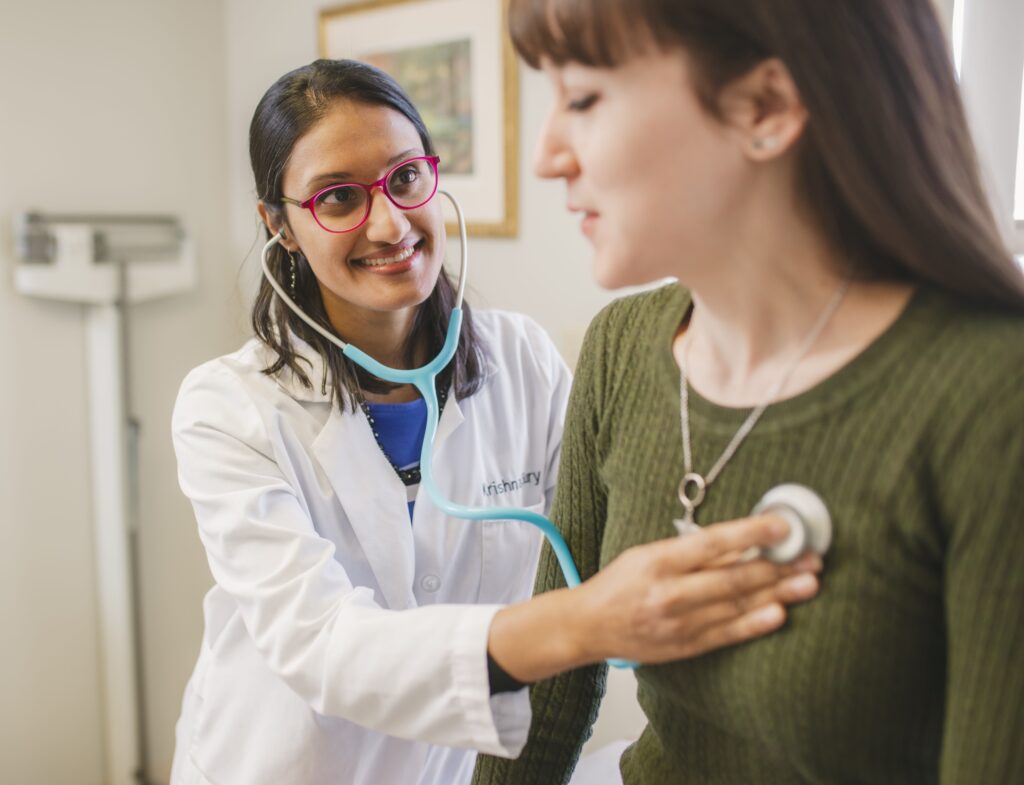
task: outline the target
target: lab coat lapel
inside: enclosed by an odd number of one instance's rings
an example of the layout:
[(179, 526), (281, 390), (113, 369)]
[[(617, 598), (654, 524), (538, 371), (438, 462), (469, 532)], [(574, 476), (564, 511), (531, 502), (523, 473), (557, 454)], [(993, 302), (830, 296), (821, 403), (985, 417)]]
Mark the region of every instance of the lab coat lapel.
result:
[[(462, 407), (457, 400), (450, 385), (446, 405), (441, 417), (435, 439), (434, 454), (436, 455), (445, 442), (465, 421), (465, 414)], [(497, 383), (500, 370), (489, 356), (485, 356), (483, 360), (482, 376), (483, 375), (482, 385), (485, 386)]]
[(341, 413), (335, 408), (313, 446), (314, 452), (330, 481), (376, 577), (387, 607), (394, 609), (404, 609), (415, 605), (412, 589), (415, 571), (415, 553), (405, 489), (377, 444), (363, 413)]
[(436, 456), (438, 452), (450, 435), (459, 428), (464, 421), (464, 413), (453, 392), (450, 389), (444, 410), (441, 415), (435, 438), (433, 455)]
[[(451, 385), (448, 391), (447, 402), (438, 425), (434, 447), (434, 455), (436, 456), (446, 441), (465, 421), (465, 414), (462, 407), (456, 397)], [(488, 385), (496, 383), (496, 378), (500, 371), (494, 364), (490, 357), (484, 357), (482, 385)]]

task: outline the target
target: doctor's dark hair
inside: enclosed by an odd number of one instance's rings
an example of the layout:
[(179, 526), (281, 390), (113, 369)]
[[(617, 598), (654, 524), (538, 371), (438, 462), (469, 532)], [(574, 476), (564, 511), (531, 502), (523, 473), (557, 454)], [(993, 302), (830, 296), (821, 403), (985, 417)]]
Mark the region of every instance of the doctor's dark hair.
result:
[[(400, 86), (382, 70), (354, 60), (320, 60), (285, 74), (262, 97), (251, 120), (249, 139), (250, 157), (257, 193), (276, 226), (289, 227), (282, 199), (284, 173), (296, 142), (323, 117), (338, 100), (351, 101), (358, 113), (360, 104), (394, 109), (414, 125), (427, 156), (436, 152), (422, 117)], [(331, 385), (338, 407), (356, 409), (364, 391), (385, 392), (397, 386), (375, 377), (345, 357), (338, 348), (298, 318), (276, 295), (262, 276), (250, 318), (257, 337), (275, 352), (278, 359), (263, 372), (274, 376), (287, 367), (310, 389), (314, 382), (299, 362), (304, 359), (292, 343), (292, 334), (316, 349), (324, 361), (325, 373), (319, 383), (324, 394)], [(432, 294), (418, 307), (402, 356), (410, 366), (414, 364), (417, 339), (424, 339), (427, 356), (434, 356), (442, 347), (457, 291), (443, 267)], [(441, 385), (453, 384), (458, 399), (469, 397), (481, 387), (483, 375), (483, 351), (468, 304), (464, 304), (460, 341), (453, 361), (438, 378)], [(302, 252), (295, 253), (295, 301), (320, 325), (333, 332), (315, 275)], [(280, 243), (272, 248), (268, 260), (271, 272), (287, 291), (291, 283), (291, 259)]]
[(802, 202), (836, 249), (850, 257), (860, 277), (928, 283), (984, 305), (1024, 309), (1024, 280), (1002, 238), (983, 187), (948, 46), (932, 0), (583, 0), (510, 0), (510, 31), (518, 53), (535, 69), (543, 58), (559, 65), (572, 62), (595, 67), (613, 67), (644, 51), (681, 49), (692, 70), (697, 96), (708, 115), (726, 122), (718, 98), (723, 88), (768, 58), (779, 58), (791, 73), (808, 113), (808, 124), (796, 148), (798, 188)]

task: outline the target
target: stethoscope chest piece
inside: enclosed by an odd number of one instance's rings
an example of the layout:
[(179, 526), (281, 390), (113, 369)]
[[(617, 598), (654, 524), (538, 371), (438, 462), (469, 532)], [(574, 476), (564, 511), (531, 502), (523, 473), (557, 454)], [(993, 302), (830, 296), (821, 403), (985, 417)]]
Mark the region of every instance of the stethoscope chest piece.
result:
[(832, 521), (827, 507), (821, 497), (809, 488), (799, 484), (791, 483), (777, 486), (768, 491), (754, 507), (751, 514), (772, 513), (789, 522), (791, 532), (786, 539), (775, 545), (762, 549), (760, 556), (776, 563), (789, 563), (806, 552), (814, 552), (823, 557), (830, 546), (832, 538)]

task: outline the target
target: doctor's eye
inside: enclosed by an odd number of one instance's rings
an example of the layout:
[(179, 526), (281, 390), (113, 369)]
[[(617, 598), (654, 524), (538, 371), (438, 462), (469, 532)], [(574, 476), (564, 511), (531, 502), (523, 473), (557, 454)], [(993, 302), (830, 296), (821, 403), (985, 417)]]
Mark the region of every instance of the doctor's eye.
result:
[(366, 198), (361, 188), (351, 186), (341, 185), (324, 192), (316, 199), (316, 207), (338, 210), (350, 209), (361, 206)]
[(597, 93), (591, 93), (583, 97), (569, 102), (568, 101), (567, 107), (569, 111), (576, 112), (583, 112), (589, 109), (595, 104), (599, 97)]
[(416, 181), (419, 177), (420, 173), (416, 165), (412, 164), (403, 167), (393, 174), (391, 180), (391, 184), (396, 185), (408, 185)]
[(436, 179), (433, 168), (426, 159), (417, 159), (399, 165), (388, 177), (387, 190), (392, 199), (401, 207), (410, 208), (418, 206), (430, 198), (436, 187)]
[(432, 173), (428, 176), (426, 161), (413, 161), (402, 165), (391, 173), (388, 179), (388, 188), (392, 193), (403, 195), (419, 190), (427, 185), (425, 181), (432, 178)]

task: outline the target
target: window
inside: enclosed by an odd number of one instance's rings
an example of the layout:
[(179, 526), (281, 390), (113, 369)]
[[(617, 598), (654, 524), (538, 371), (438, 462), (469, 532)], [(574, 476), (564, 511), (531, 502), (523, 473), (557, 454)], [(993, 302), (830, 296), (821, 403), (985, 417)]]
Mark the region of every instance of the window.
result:
[(964, 31), (964, 21), (965, 7), (967, 0), (954, 0), (953, 4), (952, 25), (952, 44), (954, 60), (957, 76), (959, 79), (961, 72)]
[(1021, 81), (1021, 109), (1019, 137), (1017, 155), (1014, 218), (1018, 221), (1024, 222), (1024, 72), (1022, 72)]

